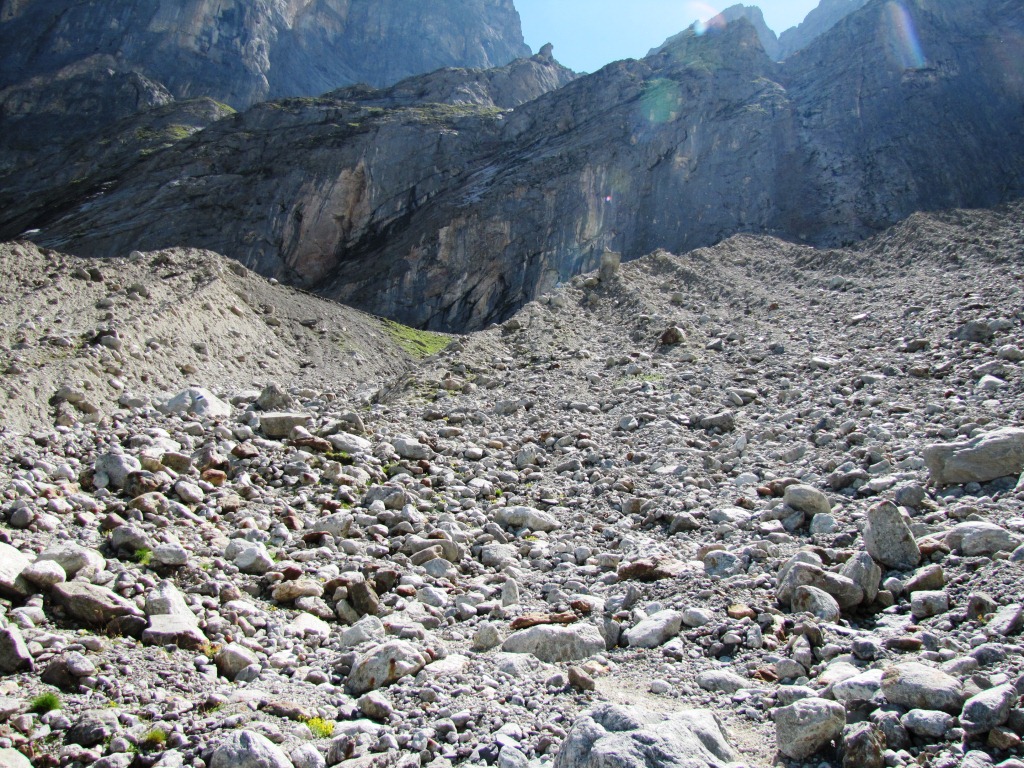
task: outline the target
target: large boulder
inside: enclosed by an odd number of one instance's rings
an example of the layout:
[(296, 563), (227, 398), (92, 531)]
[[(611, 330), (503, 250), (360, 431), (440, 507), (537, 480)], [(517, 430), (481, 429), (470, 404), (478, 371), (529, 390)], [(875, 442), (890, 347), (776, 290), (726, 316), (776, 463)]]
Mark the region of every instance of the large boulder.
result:
[(625, 637), (630, 647), (645, 648), (654, 648), (660, 646), (679, 633), (683, 617), (682, 612), (673, 610), (662, 610), (636, 624), (625, 633)]
[(500, 507), (494, 510), (494, 519), (500, 525), (515, 529), (525, 528), (534, 531), (550, 532), (561, 527), (561, 523), (553, 514), (525, 506), (513, 506), (511, 507)]
[(97, 628), (104, 628), (110, 622), (122, 616), (142, 616), (142, 611), (135, 605), (105, 587), (79, 582), (69, 582), (55, 585), (52, 590), (51, 595), (55, 603), (63, 608), (70, 617)]
[(149, 627), (143, 632), (142, 639), (143, 643), (153, 645), (175, 645), (182, 648), (195, 649), (201, 648), (209, 641), (200, 628), (198, 619), (186, 603), (184, 598), (172, 582), (165, 580), (148, 594), (146, 604), (146, 613), (149, 618)]
[(31, 559), (12, 546), (4, 543), (0, 543), (0, 597), (15, 600), (21, 600), (33, 593), (32, 587), (22, 575), (23, 571), (32, 563)]
[(920, 564), (921, 552), (909, 527), (896, 505), (884, 500), (869, 510), (867, 524), (864, 531), (865, 548), (874, 560), (887, 567), (899, 570), (910, 570)]
[(774, 711), (778, 749), (783, 755), (798, 760), (803, 760), (813, 755), (832, 741), (840, 738), (846, 723), (846, 712), (843, 704), (820, 698), (813, 697), (799, 700), (788, 706)]
[(287, 758), (282, 750), (261, 734), (246, 730), (231, 732), (218, 746), (210, 759), (209, 768), (294, 768), (292, 762)]
[(886, 668), (882, 675), (881, 684), (882, 692), (888, 702), (908, 709), (927, 709), (940, 710), (953, 714), (959, 714), (964, 701), (963, 687), (959, 680), (937, 669), (915, 662), (908, 662)]
[(570, 626), (539, 625), (515, 632), (503, 643), (502, 650), (511, 653), (530, 653), (546, 663), (557, 663), (585, 659), (595, 654), (604, 652), (606, 648), (605, 641), (597, 627), (588, 623), (578, 623)]
[(981, 483), (1005, 476), (1019, 476), (1024, 470), (1024, 428), (1005, 428), (990, 432), (969, 440), (943, 444), (932, 444), (924, 448), (923, 457), (929, 469), (931, 481), (937, 486), (975, 482)]
[(225, 419), (231, 416), (232, 409), (231, 405), (221, 400), (207, 390), (199, 387), (192, 387), (181, 392), (156, 406), (158, 410), (166, 414), (189, 414), (212, 419)]
[(555, 758), (554, 768), (593, 768), (601, 766), (608, 768), (712, 768), (738, 759), (721, 724), (713, 713), (701, 710), (683, 710), (666, 715), (635, 707), (624, 707), (612, 704), (603, 704), (576, 720)]
[(375, 647), (358, 657), (353, 665), (345, 686), (351, 695), (359, 696), (372, 690), (389, 685), (406, 676), (415, 674), (423, 668), (429, 659), (423, 651), (408, 642), (396, 640)]

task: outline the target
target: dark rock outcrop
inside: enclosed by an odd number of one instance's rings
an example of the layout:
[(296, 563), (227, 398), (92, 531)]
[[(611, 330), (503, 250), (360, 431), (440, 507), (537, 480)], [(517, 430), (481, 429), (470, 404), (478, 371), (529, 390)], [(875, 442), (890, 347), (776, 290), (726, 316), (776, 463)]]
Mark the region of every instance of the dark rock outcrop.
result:
[(139, 162), (109, 188), (59, 215), (20, 222), (43, 228), (39, 243), (87, 254), (116, 254), (177, 244), (217, 249), (259, 270), (405, 322), (440, 329), (473, 329), (504, 318), (534, 295), (583, 270), (595, 269), (606, 247), (632, 258), (663, 248), (681, 252), (742, 232), (772, 233), (821, 245), (853, 242), (921, 210), (989, 206), (1024, 194), (1024, 48), (1024, 8), (1011, 0), (903, 2), (917, 32), (914, 38), (893, 25), (890, 4), (876, 0), (834, 26), (805, 49), (776, 65), (765, 53), (754, 26), (742, 19), (703, 35), (685, 34), (646, 60), (616, 63), (508, 111), (503, 97), (516, 77), (537, 82), (554, 63), (542, 55), (498, 73), (440, 73), (379, 92), (351, 88), (320, 99), (270, 103), (219, 123)]
[(98, 53), (114, 57), (122, 69), (131, 69), (163, 85), (177, 98), (212, 97), (240, 109), (270, 97), (316, 95), (345, 84), (362, 82), (381, 87), (416, 74), (447, 66), (496, 67), (529, 54), (512, 0), (303, 0), (264, 0), (260, 2), (197, 0), (99, 0), (87, 3), (68, 3), (61, 0), (5, 0), (0, 6), (0, 89), (52, 74)]
[(820, 4), (808, 14), (802, 23), (781, 33), (778, 38), (778, 43), (773, 57), (780, 61), (805, 48), (847, 16), (865, 6), (869, 0), (821, 0)]

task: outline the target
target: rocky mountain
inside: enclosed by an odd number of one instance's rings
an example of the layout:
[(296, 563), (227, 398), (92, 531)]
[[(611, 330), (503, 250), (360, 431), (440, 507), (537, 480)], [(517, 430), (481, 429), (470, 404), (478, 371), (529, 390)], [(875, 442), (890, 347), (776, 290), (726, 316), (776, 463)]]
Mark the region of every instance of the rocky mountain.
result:
[[(797, 26), (782, 32), (778, 37), (778, 43), (774, 56), (781, 60), (805, 48), (847, 16), (865, 6), (869, 0), (821, 0), (820, 4), (808, 14), (804, 20)], [(893, 18), (893, 25), (900, 23), (899, 19)]]
[(648, 55), (655, 55), (685, 39), (688, 35), (697, 34), (703, 34), (708, 30), (715, 30), (741, 19), (746, 19), (754, 28), (762, 47), (768, 56), (774, 60), (780, 60), (778, 38), (776, 33), (767, 26), (761, 9), (757, 6), (745, 6), (740, 3), (727, 8), (712, 18), (700, 24), (687, 29), (669, 38), (660, 46), (651, 50)]
[[(432, 0), (411, 4), (386, 0), (330, 0), (250, 2), (160, 1), (68, 3), (51, 0), (5, 0), (0, 7), (0, 173), (24, 173), (38, 178), (43, 166), (90, 155), (96, 172), (59, 173), (55, 179), (39, 178), (20, 192), (37, 198), (37, 208), (54, 209), (53, 189), (74, 180), (78, 183), (114, 169), (106, 151), (113, 142), (119, 159), (128, 118), (140, 118), (129, 134), (149, 135), (154, 116), (143, 116), (147, 110), (175, 101), (213, 100), (215, 115), (205, 106), (184, 106), (184, 119), (171, 123), (179, 139), (235, 108), (244, 108), (272, 96), (314, 96), (337, 87), (362, 82), (387, 86), (409, 76), (448, 66), (495, 67), (531, 53), (523, 41), (518, 16), (511, 0)], [(153, 142), (143, 142), (146, 153), (154, 149)], [(200, 112), (212, 119), (196, 120)]]
[(1024, 310), (1024, 203), (994, 210), (919, 214), (855, 247), (826, 250), (745, 234), (684, 255), (661, 252), (571, 280), (493, 328), (454, 339), (414, 333), (267, 280), (218, 255), (177, 249), (106, 260), (77, 258), (22, 243), (0, 245), (0, 764), (8, 768), (455, 768), (594, 768), (1017, 767), (1024, 735)]
[(531, 53), (523, 41), (518, 15), (512, 0), (314, 0), (217, 1), (115, 0), (70, 4), (60, 0), (4, 0), (0, 8), (0, 89), (18, 85), (36, 77), (46, 77), (99, 54), (112, 57), (119, 69), (132, 71), (163, 85), (176, 98), (212, 97), (239, 109), (273, 97), (317, 95), (343, 85), (363, 82), (378, 86), (390, 85), (409, 76), (448, 66), (481, 67), (500, 66)]
[[(4, 236), (39, 227), (38, 243), (79, 253), (105, 256), (175, 245), (211, 248), (254, 269), (412, 324), (437, 329), (478, 328), (505, 318), (539, 293), (596, 265), (608, 247), (631, 259), (661, 247), (683, 251), (719, 241), (737, 232), (768, 232), (819, 245), (857, 241), (919, 210), (992, 205), (1024, 193), (1024, 128), (1018, 118), (1024, 103), (1023, 9), (1009, 0), (970, 3), (931, 0), (904, 4), (916, 32), (894, 26), (889, 4), (872, 1), (781, 64), (766, 56), (755, 29), (744, 18), (702, 35), (686, 34), (654, 56), (615, 64), (514, 107), (496, 93), (506, 87), (524, 99), (568, 78), (547, 52), (494, 73), (445, 73), (409, 81), (390, 91), (344, 90), (319, 99), (271, 102), (225, 120), (145, 157), (110, 181), (62, 189), (56, 212), (27, 211), (20, 194), (5, 200)], [(536, 84), (517, 92), (516, 81)]]

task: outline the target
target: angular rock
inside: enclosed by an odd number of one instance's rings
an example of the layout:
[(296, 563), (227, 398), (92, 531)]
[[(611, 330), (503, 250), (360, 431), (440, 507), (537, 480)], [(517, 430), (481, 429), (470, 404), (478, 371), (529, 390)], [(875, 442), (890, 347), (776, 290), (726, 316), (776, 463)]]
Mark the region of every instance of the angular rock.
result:
[(576, 720), (565, 739), (554, 761), (553, 768), (591, 768), (595, 766), (614, 766), (618, 768), (649, 768), (654, 765), (670, 768), (711, 768), (736, 760), (737, 756), (729, 742), (723, 727), (712, 712), (700, 710), (684, 710), (662, 715), (637, 707), (624, 707), (612, 704), (602, 704)]
[(885, 752), (886, 744), (884, 736), (879, 729), (869, 723), (860, 723), (852, 728), (843, 738), (843, 757), (842, 768), (885, 768)]
[(942, 738), (954, 724), (954, 717), (948, 713), (937, 710), (922, 709), (918, 708), (910, 710), (900, 718), (901, 725), (908, 731), (916, 735), (928, 738)]
[(958, 715), (964, 702), (963, 688), (959, 680), (937, 669), (915, 662), (908, 662), (888, 667), (884, 670), (881, 683), (882, 693), (890, 703), (910, 709), (936, 709)]
[(39, 560), (26, 567), (22, 574), (25, 580), (38, 587), (48, 589), (57, 584), (67, 580), (67, 575), (63, 568), (56, 562), (49, 560)]
[(791, 609), (798, 613), (809, 613), (822, 621), (835, 622), (841, 618), (841, 610), (839, 605), (833, 597), (825, 591), (812, 586), (800, 585), (794, 590), (791, 602)]
[(860, 551), (844, 563), (840, 571), (840, 575), (849, 579), (863, 591), (863, 602), (867, 604), (874, 602), (878, 594), (882, 573), (881, 569), (867, 551)]
[(0, 629), (0, 675), (14, 674), (23, 671), (31, 671), (33, 667), (33, 660), (19, 629), (13, 625)]
[(32, 765), (28, 758), (16, 750), (8, 748), (0, 748), (0, 768), (32, 768)]
[(273, 412), (271, 413), (262, 413), (259, 417), (261, 429), (266, 436), (273, 439), (282, 439), (288, 437), (294, 427), (307, 427), (312, 417), (305, 413), (291, 412)]
[(220, 674), (230, 680), (234, 680), (243, 669), (259, 664), (259, 657), (251, 650), (237, 643), (230, 643), (219, 650), (214, 658), (215, 663)]
[(156, 405), (157, 409), (166, 414), (189, 414), (212, 419), (226, 419), (230, 417), (232, 412), (231, 405), (219, 399), (208, 390), (197, 387), (192, 387), (181, 392), (167, 400)]
[(0, 597), (13, 600), (21, 600), (32, 594), (32, 587), (22, 575), (23, 571), (32, 563), (31, 559), (9, 544), (0, 543)]
[(785, 487), (783, 501), (792, 508), (804, 512), (809, 515), (826, 514), (831, 513), (831, 505), (827, 497), (824, 493), (810, 485), (796, 484)]
[(982, 521), (968, 521), (957, 525), (946, 534), (943, 542), (953, 550), (957, 550), (968, 556), (990, 555), (1002, 551), (1012, 551), (1024, 542), (1024, 538), (1009, 531), (995, 524)]
[(1005, 428), (990, 432), (969, 440), (945, 444), (933, 444), (924, 448), (922, 454), (930, 472), (930, 479), (936, 485), (964, 484), (974, 482), (981, 483), (1007, 476), (1019, 476), (1024, 470), (1024, 428)]
[(872, 669), (859, 674), (834, 683), (830, 689), (833, 696), (836, 700), (842, 703), (857, 701), (871, 701), (881, 690), (882, 669)]
[(209, 768), (293, 768), (293, 764), (285, 755), (282, 750), (261, 734), (247, 730), (233, 731), (217, 746), (210, 759)]
[(871, 508), (868, 512), (868, 521), (864, 531), (864, 546), (873, 559), (885, 566), (898, 570), (910, 570), (920, 564), (921, 556), (920, 550), (908, 525), (897, 507), (890, 502), (884, 501)]
[(502, 650), (509, 653), (527, 653), (535, 656), (542, 661), (550, 663), (558, 663), (585, 659), (606, 650), (605, 641), (597, 627), (592, 624), (583, 622), (567, 626), (539, 625), (515, 632), (506, 639), (502, 646)]
[(916, 621), (945, 613), (949, 610), (949, 597), (946, 592), (939, 590), (921, 590), (912, 594), (911, 614)]
[(94, 470), (96, 474), (96, 482), (99, 487), (103, 487), (108, 483), (118, 488), (123, 488), (129, 474), (142, 469), (142, 465), (137, 458), (120, 453), (107, 453), (98, 457), (94, 463)]
[(195, 649), (201, 648), (209, 641), (200, 628), (198, 618), (188, 606), (183, 597), (172, 582), (165, 580), (147, 596), (146, 613), (149, 618), (149, 625), (141, 637), (144, 644), (157, 645), (175, 645), (182, 648)]
[(428, 446), (421, 443), (414, 438), (404, 437), (398, 437), (393, 442), (396, 452), (401, 458), (414, 461), (429, 460), (433, 455), (432, 449)]
[(514, 506), (510, 507), (499, 507), (493, 510), (494, 519), (498, 524), (508, 528), (519, 529), (525, 528), (534, 531), (549, 532), (561, 528), (562, 524), (553, 514), (525, 506)]
[(964, 704), (960, 717), (961, 727), (970, 735), (985, 733), (1006, 722), (1019, 697), (1016, 687), (1011, 684), (1005, 684), (983, 691), (967, 700)]
[(106, 566), (106, 560), (96, 550), (71, 543), (55, 544), (43, 551), (37, 558), (37, 562), (43, 560), (50, 560), (60, 565), (69, 579), (73, 579), (81, 572), (93, 574), (104, 570)]
[(66, 733), (65, 742), (69, 744), (76, 744), (87, 748), (96, 746), (102, 743), (115, 733), (119, 726), (117, 713), (109, 710), (95, 710), (84, 712)]
[(630, 647), (645, 648), (654, 648), (662, 645), (670, 639), (678, 634), (682, 624), (682, 613), (674, 610), (662, 610), (643, 620), (625, 632), (625, 638)]
[(352, 695), (358, 696), (373, 690), (389, 685), (406, 676), (416, 674), (426, 665), (428, 659), (424, 652), (408, 642), (396, 640), (375, 647), (358, 657), (354, 663), (346, 683), (346, 690)]
[(731, 694), (741, 689), (751, 687), (752, 682), (729, 670), (707, 670), (697, 675), (697, 682), (700, 688), (710, 691), (719, 691)]
[(142, 616), (142, 612), (135, 605), (105, 587), (79, 582), (70, 582), (55, 585), (51, 592), (51, 597), (56, 604), (62, 607), (69, 616), (77, 620), (101, 629), (116, 618), (126, 616)]
[(799, 700), (786, 707), (776, 709), (773, 714), (775, 722), (778, 750), (788, 757), (798, 760), (805, 760), (832, 742), (840, 738), (846, 723), (846, 712), (844, 707), (836, 702), (814, 697)]

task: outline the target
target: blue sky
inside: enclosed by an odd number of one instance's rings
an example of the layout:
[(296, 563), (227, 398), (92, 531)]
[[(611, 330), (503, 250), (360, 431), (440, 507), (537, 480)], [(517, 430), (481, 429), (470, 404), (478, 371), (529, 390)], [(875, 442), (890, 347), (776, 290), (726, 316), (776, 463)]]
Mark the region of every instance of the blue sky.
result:
[[(609, 62), (625, 58), (639, 58), (671, 36), (681, 31), (697, 20), (704, 21), (734, 2), (718, 3), (695, 0), (514, 0), (521, 17), (526, 41), (536, 53), (545, 42), (554, 44), (554, 56), (560, 63), (577, 71), (593, 72)], [(796, 25), (818, 4), (818, 0), (746, 0), (745, 4), (756, 4), (761, 7), (768, 25), (778, 33)]]

